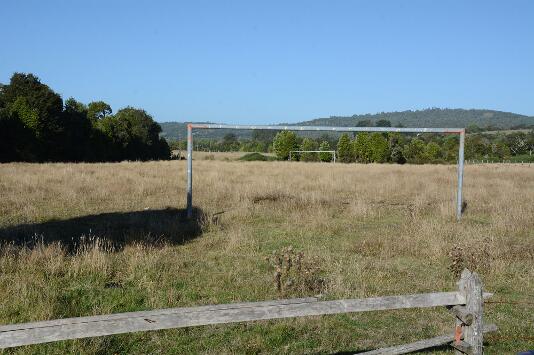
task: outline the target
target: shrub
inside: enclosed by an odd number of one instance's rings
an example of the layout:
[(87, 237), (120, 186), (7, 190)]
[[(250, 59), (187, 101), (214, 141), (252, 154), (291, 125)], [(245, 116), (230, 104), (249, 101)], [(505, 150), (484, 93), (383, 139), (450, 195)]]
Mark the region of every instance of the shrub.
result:
[(266, 156), (260, 153), (254, 152), (256, 153), (250, 153), (243, 156), (239, 158), (239, 160), (244, 161), (269, 161), (274, 160), (273, 157)]

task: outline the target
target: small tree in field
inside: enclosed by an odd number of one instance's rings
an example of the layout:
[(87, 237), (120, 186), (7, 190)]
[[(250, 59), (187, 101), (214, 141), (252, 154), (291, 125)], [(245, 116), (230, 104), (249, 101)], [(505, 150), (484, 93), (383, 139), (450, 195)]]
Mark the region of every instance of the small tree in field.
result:
[[(315, 150), (317, 149), (316, 142), (313, 140), (309, 138), (304, 138), (304, 139), (301, 145), (300, 150), (304, 151)], [(317, 154), (315, 153), (308, 153), (304, 152), (302, 153), (301, 154), (301, 161), (317, 161)]]
[(353, 159), (353, 152), (351, 144), (351, 141), (348, 135), (348, 134), (345, 133), (340, 136), (337, 146), (338, 156), (340, 161), (346, 163), (350, 163)]
[(386, 162), (390, 154), (389, 150), (389, 146), (388, 142), (384, 136), (380, 133), (374, 132), (376, 133), (371, 134), (369, 141), (369, 145), (371, 150), (371, 161), (377, 163), (381, 163)]
[[(330, 152), (321, 152), (320, 154), (319, 152), (319, 157), (320, 161), (325, 162), (330, 162), (332, 159), (332, 153)], [(322, 141), (319, 148), (320, 151), (327, 151), (331, 150), (330, 145), (327, 141)]]
[(279, 159), (286, 160), (288, 159), (290, 151), (297, 150), (298, 147), (297, 142), (297, 138), (295, 133), (290, 131), (279, 131), (273, 141), (273, 149), (276, 155)]
[(353, 149), (354, 155), (357, 161), (361, 163), (367, 163), (371, 162), (372, 156), (371, 158), (372, 153), (370, 145), (370, 137), (369, 133), (365, 132), (358, 133), (353, 142)]

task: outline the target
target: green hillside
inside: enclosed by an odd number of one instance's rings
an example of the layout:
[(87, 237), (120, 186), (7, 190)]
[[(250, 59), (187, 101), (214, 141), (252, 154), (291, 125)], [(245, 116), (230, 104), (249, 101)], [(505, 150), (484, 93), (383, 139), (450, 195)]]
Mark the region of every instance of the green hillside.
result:
[[(492, 130), (501, 129), (508, 129), (529, 126), (534, 126), (534, 117), (507, 112), (491, 110), (472, 109), (468, 110), (462, 109), (441, 109), (433, 108), (424, 110), (393, 112), (387, 112), (372, 114), (355, 115), (346, 117), (338, 116), (333, 116), (326, 118), (319, 118), (292, 124), (297, 125), (338, 126), (374, 126), (378, 120), (389, 120), (393, 126), (416, 127), (467, 127), (474, 124), (480, 127)], [(160, 124), (163, 130), (162, 136), (170, 140), (185, 139), (186, 131), (186, 123), (178, 122), (165, 122)], [(221, 138), (226, 134), (231, 132), (236, 134), (241, 138), (250, 138), (252, 132), (248, 131), (241, 132), (221, 130), (203, 130), (195, 135), (200, 138)]]
[[(164, 122), (160, 124), (162, 131), (160, 136), (168, 140), (185, 140), (186, 136), (187, 122)], [(252, 132), (246, 130), (242, 131), (230, 130), (198, 130), (195, 134), (195, 138), (218, 139), (223, 138), (226, 134), (231, 133), (238, 135), (239, 138), (251, 138)], [(194, 122), (197, 123), (211, 123), (209, 122)]]
[(462, 109), (441, 109), (433, 108), (423, 110), (380, 113), (374, 114), (355, 115), (348, 117), (344, 117), (332, 116), (328, 118), (320, 118), (299, 123), (302, 125), (326, 125), (349, 126), (356, 126), (363, 121), (369, 121), (373, 124), (380, 120), (389, 120), (394, 126), (401, 125), (408, 127), (466, 127), (472, 124), (476, 124), (480, 127), (491, 127), (501, 129), (508, 129), (513, 127), (534, 125), (534, 117), (527, 116), (508, 112), (489, 110), (472, 109), (468, 110)]

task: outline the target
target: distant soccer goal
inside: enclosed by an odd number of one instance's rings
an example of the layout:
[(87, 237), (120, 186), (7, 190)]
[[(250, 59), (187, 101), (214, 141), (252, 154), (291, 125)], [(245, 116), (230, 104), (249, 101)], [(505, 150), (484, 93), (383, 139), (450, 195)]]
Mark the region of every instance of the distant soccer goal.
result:
[(330, 161), (334, 163), (336, 162), (336, 151), (332, 150), (325, 151), (319, 150), (296, 150), (294, 151), (290, 151), (289, 154), (289, 160), (292, 160), (292, 153), (298, 153), (296, 154), (307, 153), (317, 153), (319, 158), (319, 161), (322, 161), (321, 157), (320, 159), (320, 154), (323, 153), (331, 154), (332, 156), (331, 160)]
[(457, 173), (458, 177), (457, 184), (456, 216), (457, 220), (461, 219), (463, 204), (462, 192), (463, 184), (464, 160), (465, 128), (424, 128), (370, 127), (341, 127), (319, 126), (276, 126), (254, 125), (232, 125), (210, 124), (190, 124), (187, 125), (187, 191), (187, 217), (192, 217), (193, 206), (192, 201), (192, 164), (193, 142), (193, 129), (222, 129), (245, 130), (268, 130), (281, 131), (285, 130), (292, 131), (312, 131), (347, 132), (375, 132), (422, 133), (459, 134), (459, 143)]

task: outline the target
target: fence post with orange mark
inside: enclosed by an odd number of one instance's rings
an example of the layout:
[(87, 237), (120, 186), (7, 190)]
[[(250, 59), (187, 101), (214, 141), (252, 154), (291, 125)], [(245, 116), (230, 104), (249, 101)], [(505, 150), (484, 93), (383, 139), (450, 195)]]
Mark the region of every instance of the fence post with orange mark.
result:
[(456, 317), (455, 340), (451, 345), (456, 349), (456, 354), (464, 354), (483, 355), (483, 304), (484, 304), (482, 283), (480, 278), (477, 274), (465, 269), (462, 273), (460, 281), (458, 283), (459, 291), (465, 298), (465, 306), (455, 306), (450, 309)]

